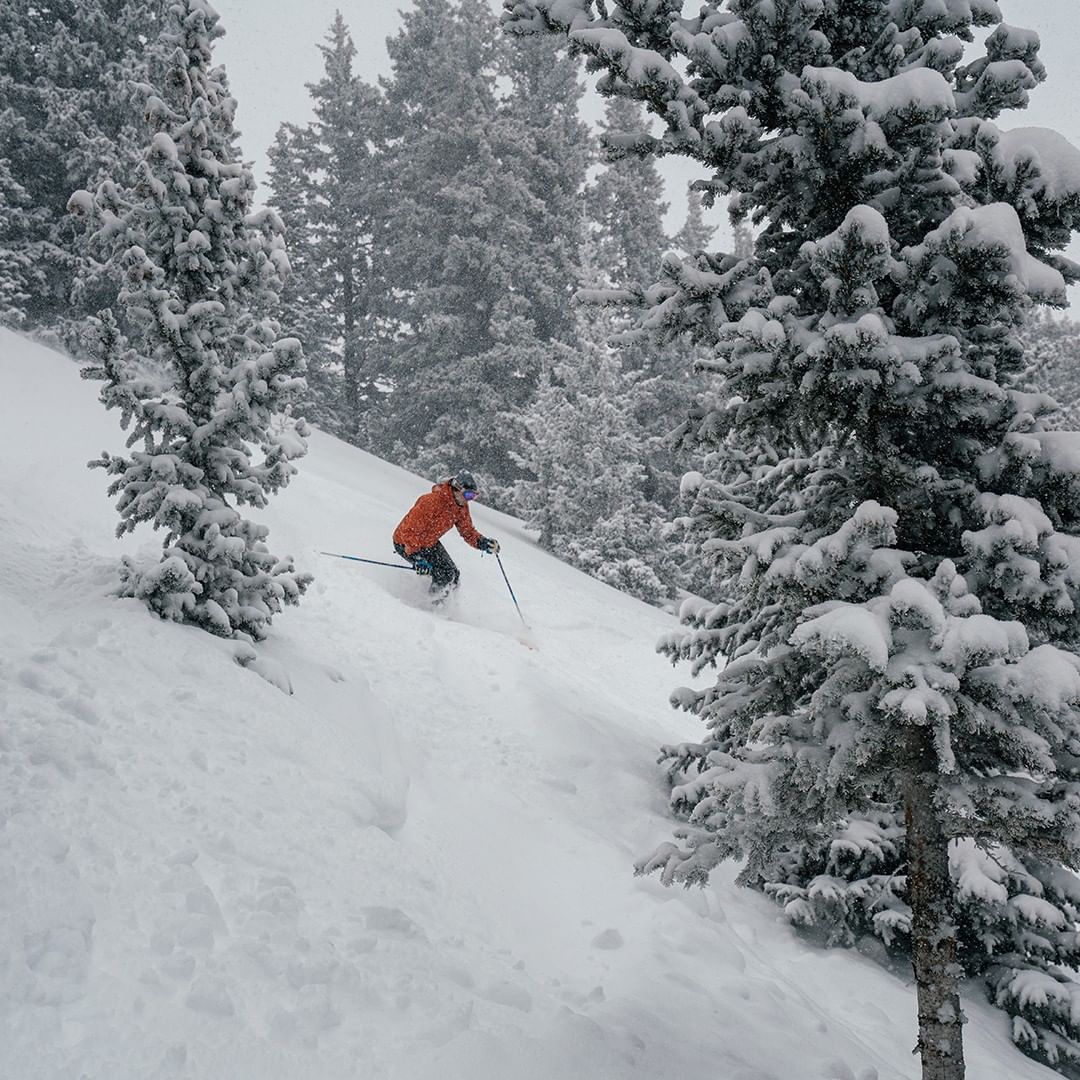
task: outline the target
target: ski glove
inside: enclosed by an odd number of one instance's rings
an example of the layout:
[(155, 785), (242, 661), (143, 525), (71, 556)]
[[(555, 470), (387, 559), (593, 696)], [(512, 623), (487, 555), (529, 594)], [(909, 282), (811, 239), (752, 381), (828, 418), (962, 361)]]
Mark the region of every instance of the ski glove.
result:
[(416, 574), (422, 576), (432, 574), (432, 566), (430, 562), (421, 558), (413, 561), (413, 566)]
[(500, 546), (497, 540), (490, 538), (482, 537), (478, 545), (479, 550), (486, 553), (497, 554), (500, 550)]

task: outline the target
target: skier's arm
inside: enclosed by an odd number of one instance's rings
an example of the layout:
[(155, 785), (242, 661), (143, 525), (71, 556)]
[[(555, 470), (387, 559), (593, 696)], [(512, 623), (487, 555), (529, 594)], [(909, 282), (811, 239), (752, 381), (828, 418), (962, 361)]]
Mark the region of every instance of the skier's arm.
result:
[(482, 550), (483, 536), (474, 528), (468, 508), (466, 505), (455, 522), (457, 530), (464, 541), (475, 548)]

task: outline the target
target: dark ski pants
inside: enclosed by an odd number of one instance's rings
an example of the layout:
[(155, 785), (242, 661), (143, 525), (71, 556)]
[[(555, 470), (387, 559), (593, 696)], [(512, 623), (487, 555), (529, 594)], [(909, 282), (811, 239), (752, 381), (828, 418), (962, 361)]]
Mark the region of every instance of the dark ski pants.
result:
[(424, 559), (432, 566), (432, 591), (458, 585), (460, 571), (441, 543), (437, 542), (433, 547), (421, 549), (407, 555), (402, 544), (394, 544), (395, 553), (412, 564), (419, 559)]

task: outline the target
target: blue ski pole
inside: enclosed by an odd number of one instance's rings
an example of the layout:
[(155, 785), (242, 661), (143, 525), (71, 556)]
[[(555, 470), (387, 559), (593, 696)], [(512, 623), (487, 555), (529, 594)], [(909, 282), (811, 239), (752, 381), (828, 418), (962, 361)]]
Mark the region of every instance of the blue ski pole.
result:
[(348, 555), (321, 551), (318, 553), (328, 556), (375, 565), (406, 570), (411, 572), (415, 572), (414, 567), (395, 563), (390, 563)]

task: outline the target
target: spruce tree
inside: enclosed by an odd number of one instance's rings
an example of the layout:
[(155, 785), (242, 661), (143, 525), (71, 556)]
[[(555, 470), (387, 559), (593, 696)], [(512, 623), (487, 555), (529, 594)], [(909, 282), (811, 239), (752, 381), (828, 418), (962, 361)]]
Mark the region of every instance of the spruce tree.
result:
[(322, 80), (307, 86), (314, 103), (314, 120), (304, 128), (284, 124), (270, 153), (272, 204), (280, 210), (290, 229), (294, 269), (286, 294), (288, 309), (294, 312), (306, 341), (318, 421), (352, 441), (363, 442), (363, 415), (379, 401), (391, 292), (386, 273), (388, 190), (384, 159), (385, 125), (381, 92), (359, 79), (352, 69), (356, 48), (339, 11), (321, 47), (325, 70)]
[(648, 437), (638, 417), (642, 401), (650, 399), (650, 387), (637, 371), (624, 371), (620, 353), (606, 341), (607, 329), (596, 309), (584, 308), (579, 313), (576, 345), (560, 348), (543, 372), (535, 401), (521, 418), (529, 437), (521, 459), (534, 479), (520, 481), (514, 493), (515, 511), (540, 532), (540, 543), (562, 559), (610, 585), (655, 605), (669, 595), (670, 570), (659, 556), (662, 509), (642, 495)]
[(331, 337), (329, 321), (312, 300), (311, 204), (318, 196), (317, 181), (309, 169), (310, 129), (282, 122), (268, 151), (268, 201), (284, 221), (290, 271), (282, 283), (278, 311), (281, 323), (289, 327), (305, 344), (307, 392), (302, 403), (303, 415), (328, 431), (339, 433), (342, 427), (340, 378), (334, 367), (339, 363), (328, 348)]
[(743, 217), (733, 222), (733, 254), (742, 259), (747, 259), (753, 256), (754, 242), (753, 234)]
[[(996, 165), (1036, 167), (991, 121), (1004, 110), (1021, 107), (1043, 76), (1036, 35), (1003, 24), (997, 4), (903, 5), (871, 0), (852, 13), (817, 0), (712, 2), (683, 19), (680, 4), (565, 0), (509, 0), (509, 25), (518, 32), (560, 30), (603, 71), (605, 90), (644, 100), (665, 126), (644, 150), (691, 155), (711, 171), (710, 184), (761, 227), (751, 259), (719, 254), (665, 262), (663, 280), (644, 299), (650, 319), (709, 348), (718, 391), (686, 429), (706, 466), (692, 484), (695, 529), (715, 555), (722, 600), (685, 608), (686, 633), (665, 643), (670, 656), (723, 667), (715, 686), (676, 695), (709, 729), (703, 744), (683, 749), (675, 801), (689, 815), (677, 838), (640, 864), (669, 882), (702, 882), (723, 858), (740, 858), (742, 882), (764, 884), (802, 845), (814, 850), (845, 821), (901, 807), (923, 1078), (954, 1080), (964, 1075), (957, 925), (963, 911), (949, 870), (950, 853), (967, 844), (1062, 870), (1080, 865), (1078, 581), (1069, 564), (1080, 557), (1076, 461), (1080, 435), (1044, 430), (1040, 403), (1014, 387), (1023, 356), (1016, 333), (1033, 303), (1061, 304), (1079, 269), (1057, 255), (1076, 223), (1069, 195), (1048, 182), (1017, 192), (995, 178)], [(1057, 146), (1055, 174), (1076, 175), (1075, 151)], [(964, 43), (989, 30), (966, 58)]]
[[(1080, 1025), (1075, 1018), (1074, 1003), (1080, 1000), (1080, 985), (1072, 975), (1080, 965), (1080, 938), (1073, 929), (1080, 915), (1080, 882), (1072, 872), (1034, 853), (1017, 854), (1001, 844), (981, 846), (969, 838), (950, 845), (949, 861), (956, 901), (957, 961), (966, 977), (981, 980), (990, 1001), (1010, 1015), (1012, 1038), (1026, 1053), (1073, 1077), (1080, 1061)], [(763, 883), (764, 891), (777, 901), (793, 924), (828, 945), (852, 946), (876, 936), (892, 956), (910, 955), (912, 923), (903, 806), (878, 805), (838, 822), (831, 833), (820, 836), (816, 847), (804, 845), (791, 849), (777, 864), (777, 878)], [(692, 763), (697, 752), (674, 747), (668, 749), (673, 774)]]
[(690, 184), (687, 193), (687, 217), (682, 227), (672, 239), (681, 251), (688, 255), (693, 255), (706, 249), (716, 230), (705, 223), (703, 198), (700, 190)]
[(141, 119), (131, 82), (147, 79), (157, 57), (151, 45), (160, 29), (164, 0), (47, 0), (32, 5), (17, 0), (0, 0), (0, 160), (6, 160), (11, 182), (0, 195), (7, 204), (0, 245), (33, 266), (33, 287), (19, 306), (19, 315), (27, 325), (73, 330), (89, 311), (115, 298), (117, 282), (103, 275), (87, 250), (85, 233), (65, 212), (69, 196), (75, 189), (95, 186), (103, 177), (133, 169), (139, 158), (138, 130)]
[(146, 522), (165, 531), (163, 561), (146, 570), (124, 560), (121, 593), (141, 598), (161, 617), (193, 623), (223, 637), (239, 633), (261, 640), (272, 617), (284, 604), (297, 602), (311, 578), (267, 550), (267, 528), (242, 518), (237, 506), (260, 507), (296, 473), (292, 461), (306, 452), (304, 422), (281, 418), (302, 387), (303, 348), (295, 338), (281, 337), (271, 316), (287, 263), (280, 219), (271, 211), (252, 211), (254, 179), (235, 150), (234, 111), (223, 68), (212, 67), (212, 45), (224, 32), (208, 0), (183, 0), (172, 5), (160, 40), (169, 61), (160, 86), (143, 85), (151, 140), (130, 191), (106, 179), (93, 195), (80, 191), (70, 200), (74, 212), (93, 215), (100, 227), (96, 238), (124, 280), (119, 299), (128, 314), (126, 335), (108, 310), (97, 323), (96, 361), (83, 374), (104, 381), (100, 397), (107, 408), (119, 408), (131, 451), (127, 456), (105, 453), (90, 465), (106, 469), (121, 518), (119, 536)]
[[(401, 33), (388, 44), (394, 71), (386, 86), (391, 138), (392, 207), (387, 225), (395, 240), (391, 252), (392, 278), (402, 298), (401, 336), (394, 350), (390, 421), (383, 430), (379, 452), (435, 476), (464, 462), (484, 476), (486, 497), (505, 502), (507, 489), (522, 473), (514, 457), (520, 432), (514, 417), (531, 403), (549, 344), (565, 340), (573, 326), (566, 307), (576, 282), (578, 223), (573, 194), (584, 184), (585, 152), (573, 145), (581, 130), (573, 114), (580, 88), (574, 63), (550, 50), (529, 45), (522, 72), (501, 85), (508, 48), (485, 0), (421, 0), (404, 17)], [(530, 102), (533, 89), (544, 97)]]
[(580, 116), (581, 83), (578, 64), (557, 47), (556, 39), (532, 37), (510, 40), (510, 48), (501, 52), (501, 62), (509, 81), (509, 91), (502, 104), (500, 137), (509, 183), (522, 185), (520, 203), (528, 229), (528, 257), (518, 263), (516, 287), (523, 293), (535, 337), (542, 343), (574, 341), (577, 329), (573, 298), (582, 275), (582, 246), (585, 230), (584, 184), (592, 155), (592, 136)]
[[(644, 437), (635, 458), (643, 464), (637, 495), (649, 503), (660, 505), (669, 518), (677, 515), (679, 507), (679, 466), (670, 437), (684, 419), (697, 388), (692, 383), (692, 366), (684, 343), (663, 342), (658, 335), (642, 330), (625, 300), (642, 297), (644, 288), (659, 274), (662, 257), (670, 245), (662, 224), (668, 206), (663, 200), (664, 183), (652, 158), (638, 156), (639, 147), (649, 144), (649, 123), (639, 104), (621, 97), (609, 98), (599, 136), (606, 160), (586, 196), (590, 220), (589, 261), (582, 298), (601, 309), (592, 317), (606, 329), (606, 341), (619, 350), (621, 367), (627, 375), (634, 373), (643, 390), (636, 395), (636, 424)], [(666, 539), (658, 541), (654, 529), (647, 542), (643, 536), (640, 550), (668, 586), (693, 586), (698, 576), (693, 560), (685, 561), (681, 573), (674, 562), (675, 549)], [(693, 202), (689, 226), (703, 246), (709, 238), (702, 221), (693, 221)]]
[[(25, 190), (12, 175), (8, 161), (0, 159), (0, 324), (19, 328), (23, 323), (27, 306), (35, 289), (42, 285), (42, 277), (32, 258), (32, 245), (27, 242), (34, 231), (34, 215), (29, 206), (29, 198)], [(5, 117), (0, 117), (0, 126), (4, 121)]]
[(668, 245), (662, 222), (669, 205), (663, 200), (663, 180), (653, 160), (637, 156), (637, 148), (649, 142), (648, 123), (640, 105), (619, 96), (608, 98), (599, 136), (607, 161), (590, 186), (587, 197), (589, 217), (593, 224), (594, 264), (608, 284), (621, 288), (644, 287), (656, 278), (660, 259)]

